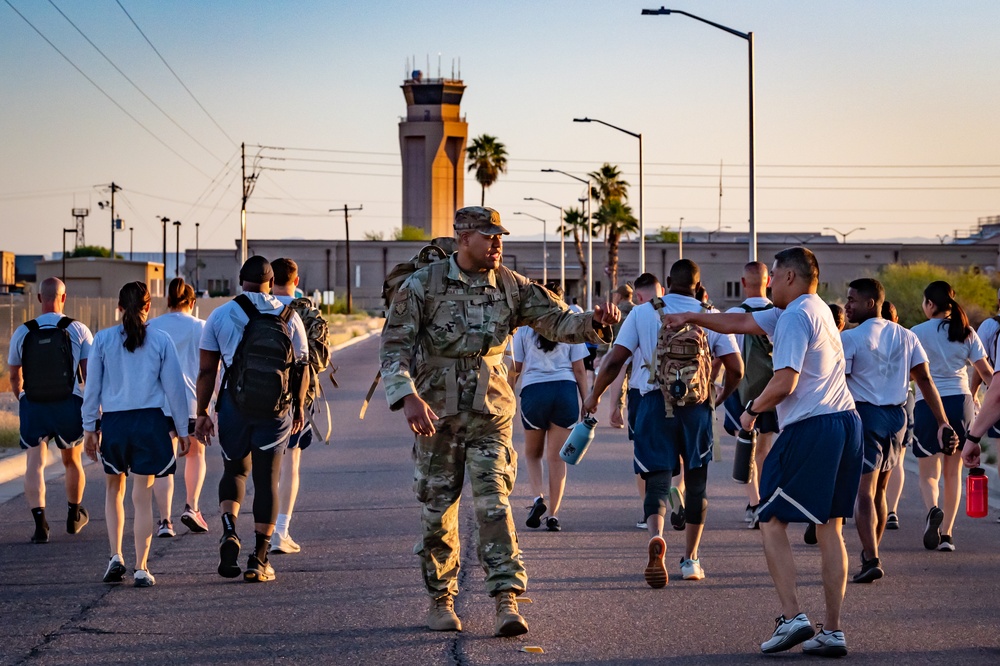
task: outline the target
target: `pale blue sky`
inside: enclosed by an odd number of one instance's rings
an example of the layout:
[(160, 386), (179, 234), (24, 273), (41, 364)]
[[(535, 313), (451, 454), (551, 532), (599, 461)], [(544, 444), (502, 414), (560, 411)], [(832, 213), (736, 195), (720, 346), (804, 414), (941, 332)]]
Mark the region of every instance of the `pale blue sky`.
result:
[[(606, 161), (620, 165), (633, 185), (632, 202), (637, 207), (637, 141), (599, 125), (572, 124), (574, 115), (598, 118), (644, 134), (646, 227), (717, 228), (719, 163), (723, 162), (722, 225), (744, 230), (747, 217), (747, 42), (682, 16), (639, 16), (647, 2), (162, 2), (119, 0), (233, 142), (346, 152), (265, 151), (270, 166), (338, 172), (265, 171), (249, 204), (250, 237), (342, 238), (342, 217), (325, 213), (330, 207), (365, 205), (352, 219), (352, 236), (399, 227), (400, 194), (397, 122), (406, 109), (400, 87), (410, 55), (436, 76), (439, 52), (445, 77), (460, 56), (470, 134), (492, 133), (508, 146), (511, 170), (486, 195), (521, 238), (538, 234), (534, 220), (511, 216), (518, 209), (555, 221), (555, 210), (523, 200), (527, 195), (571, 206), (581, 192), (573, 180), (538, 171), (546, 166), (584, 174)], [(980, 216), (1000, 214), (1000, 133), (995, 118), (1000, 102), (996, 26), (1000, 24), (1000, 3), (993, 1), (689, 2), (675, 7), (756, 35), (758, 229), (780, 231), (867, 228), (851, 239), (947, 235), (974, 225)], [(182, 245), (194, 245), (193, 223), (201, 223), (201, 247), (232, 247), (240, 223), (237, 148), (192, 101), (113, 0), (0, 0), (0, 156), (0, 224), (5, 231), (2, 250), (49, 253), (58, 249), (73, 206), (90, 207), (87, 242), (108, 245), (109, 225), (96, 184), (118, 182), (125, 226), (135, 226), (136, 251), (160, 248), (159, 215), (184, 221)], [(102, 95), (10, 8), (16, 7), (83, 71), (181, 157), (167, 149)], [(201, 146), (194, 142), (129, 85), (56, 10), (57, 6)], [(466, 203), (479, 203), (479, 185), (467, 178)], [(127, 231), (116, 242), (127, 249)]]

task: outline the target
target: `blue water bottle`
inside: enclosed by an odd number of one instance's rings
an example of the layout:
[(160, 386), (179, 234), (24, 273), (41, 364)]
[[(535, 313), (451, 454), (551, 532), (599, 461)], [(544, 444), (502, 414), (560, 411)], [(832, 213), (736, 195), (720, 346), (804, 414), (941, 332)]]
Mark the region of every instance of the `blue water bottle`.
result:
[(594, 438), (595, 430), (598, 420), (591, 416), (587, 416), (574, 427), (570, 433), (559, 454), (562, 460), (569, 464), (576, 465), (581, 461), (587, 450)]

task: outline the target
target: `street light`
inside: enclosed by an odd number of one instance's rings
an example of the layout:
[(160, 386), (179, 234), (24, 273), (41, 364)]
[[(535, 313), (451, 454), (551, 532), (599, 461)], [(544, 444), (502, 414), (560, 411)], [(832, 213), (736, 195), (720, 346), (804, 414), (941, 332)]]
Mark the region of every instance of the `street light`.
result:
[(846, 240), (849, 235), (857, 231), (864, 231), (866, 228), (856, 228), (851, 230), (847, 232), (842, 232), (838, 230), (831, 227), (824, 227), (823, 230), (828, 230), (834, 232), (842, 237), (842, 243), (846, 245)]
[(162, 226), (162, 236), (163, 240), (162, 247), (162, 259), (164, 274), (163, 276), (165, 281), (167, 262), (167, 235), (166, 224), (171, 221), (168, 217), (162, 215), (159, 219)]
[(754, 43), (753, 32), (744, 33), (681, 10), (673, 10), (662, 7), (658, 9), (645, 9), (641, 10), (641, 15), (661, 15), (680, 14), (709, 25), (746, 40), (748, 44), (749, 64), (749, 208), (749, 261), (757, 261), (756, 224), (755, 181), (755, 132), (754, 128), (755, 114), (754, 91)]
[(182, 221), (176, 220), (173, 223), (176, 233), (175, 258), (175, 277), (180, 277), (179, 266), (179, 242), (181, 222)]
[[(560, 233), (560, 286), (565, 295), (565, 228)], [(535, 201), (542, 203), (559, 210), (560, 228), (565, 224), (563, 207), (546, 201), (531, 197), (524, 197), (524, 201)]]
[(134, 231), (134, 227), (129, 227), (130, 237), (130, 252), (129, 261), (133, 261), (133, 249)]
[(719, 225), (716, 230), (709, 231), (707, 235), (708, 235), (708, 242), (711, 243), (712, 241), (712, 236), (719, 233), (723, 230), (733, 228), (729, 225)]
[(76, 228), (70, 229), (63, 228), (62, 242), (62, 280), (65, 285), (66, 279), (66, 234), (71, 233), (75, 235), (79, 232)]
[(601, 120), (588, 118), (574, 118), (574, 122), (583, 122), (585, 123), (596, 122), (637, 138), (639, 143), (639, 214), (638, 218), (639, 232), (639, 274), (645, 273), (645, 240), (643, 220), (643, 168), (642, 145), (642, 134), (633, 132), (614, 125)]
[(559, 173), (586, 184), (588, 245), (587, 250), (587, 307), (588, 311), (593, 309), (593, 227), (591, 211), (591, 184), (589, 178), (585, 179), (561, 170), (548, 168), (540, 170), (545, 173)]
[(547, 265), (548, 261), (547, 242), (547, 229), (546, 220), (529, 213), (518, 212), (514, 212), (513, 215), (522, 215), (527, 216), (542, 222), (543, 226), (543, 285), (548, 283)]

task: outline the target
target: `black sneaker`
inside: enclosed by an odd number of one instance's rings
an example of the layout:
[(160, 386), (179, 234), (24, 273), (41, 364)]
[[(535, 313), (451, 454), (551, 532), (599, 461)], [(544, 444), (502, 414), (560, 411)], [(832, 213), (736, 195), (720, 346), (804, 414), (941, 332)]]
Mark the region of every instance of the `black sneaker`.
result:
[(546, 530), (556, 532), (561, 531), (561, 526), (559, 521), (557, 517), (550, 516), (546, 520)]
[(103, 583), (119, 583), (123, 581), (126, 574), (127, 570), (120, 556), (116, 554), (111, 556), (109, 563), (103, 578)]
[(545, 513), (547, 509), (542, 496), (538, 496), (530, 509), (529, 515), (525, 523), (528, 528), (536, 528), (540, 527), (541, 521), (541, 516)]
[(262, 563), (255, 554), (249, 556), (246, 569), (243, 573), (245, 582), (268, 582), (275, 580), (275, 571), (266, 558)]
[(899, 522), (898, 515), (894, 512), (888, 512), (887, 519), (885, 529), (892, 530), (899, 530)]
[(941, 542), (940, 527), (944, 517), (943, 511), (934, 505), (929, 511), (926, 518), (923, 539), (923, 545), (928, 550), (933, 550), (937, 549)]
[(49, 539), (49, 528), (46, 526), (36, 526), (35, 532), (33, 534), (30, 539), (31, 543), (40, 544), (48, 543)]
[(227, 533), (222, 536), (220, 547), (220, 563), (218, 569), (219, 575), (226, 578), (236, 578), (241, 574), (241, 570), (238, 561), (241, 545), (239, 538), (235, 533)]
[(885, 572), (881, 567), (879, 558), (874, 558), (866, 560), (862, 554), (862, 564), (860, 572), (852, 578), (852, 583), (870, 583), (883, 577)]
[(810, 545), (816, 545), (818, 542), (816, 534), (816, 525), (813, 523), (809, 523), (804, 533), (803, 538), (805, 544)]
[(940, 535), (940, 542), (937, 548), (938, 551), (951, 552), (955, 552), (955, 547), (951, 535)]
[(683, 497), (677, 488), (672, 486), (670, 489), (670, 501), (672, 509), (670, 516), (670, 522), (674, 530), (679, 531), (683, 531), (686, 526), (686, 520)]
[(80, 506), (77, 510), (71, 507), (68, 510), (67, 523), (66, 528), (68, 534), (78, 534), (89, 521), (89, 515), (87, 511), (84, 507)]

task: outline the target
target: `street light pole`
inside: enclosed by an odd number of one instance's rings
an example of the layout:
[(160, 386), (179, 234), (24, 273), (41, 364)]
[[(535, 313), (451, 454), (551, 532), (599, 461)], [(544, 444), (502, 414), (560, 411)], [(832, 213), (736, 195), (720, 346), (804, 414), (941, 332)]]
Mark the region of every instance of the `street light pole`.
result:
[(684, 218), (680, 217), (679, 221), (678, 244), (678, 260), (683, 259), (683, 224)]
[(643, 220), (643, 167), (642, 144), (642, 134), (630, 131), (598, 119), (586, 118), (573, 118), (574, 122), (581, 122), (585, 123), (596, 122), (634, 137), (638, 139), (639, 147), (639, 214), (638, 218), (639, 232), (639, 274), (645, 273), (645, 238)]
[(565, 223), (563, 207), (546, 201), (531, 197), (525, 197), (524, 200), (529, 201), (536, 201), (550, 206), (559, 210), (560, 260), (560, 286), (565, 295), (565, 230), (563, 227)]
[(134, 227), (129, 227), (130, 235), (130, 255), (129, 260), (132, 261), (133, 259), (133, 249), (134, 231)]
[(65, 285), (66, 279), (66, 234), (71, 233), (75, 235), (78, 233), (78, 229), (65, 229), (64, 227), (62, 237), (62, 280)]
[(196, 255), (195, 276), (196, 286), (195, 284), (196, 294), (200, 291), (200, 223), (195, 223), (196, 231)]
[(167, 237), (166, 224), (171, 221), (168, 217), (162, 216), (160, 219), (162, 227), (162, 236), (163, 240), (162, 247), (162, 259), (164, 274), (163, 276), (165, 281), (167, 262)]
[(175, 257), (175, 277), (180, 277), (179, 266), (179, 244), (181, 221), (176, 220), (172, 223), (175, 227), (176, 234)]
[(684, 11), (669, 9), (662, 7), (658, 9), (643, 9), (640, 15), (662, 15), (679, 14), (688, 17), (744, 39), (748, 42), (749, 87), (749, 224), (749, 261), (756, 261), (757, 256), (755, 182), (755, 108), (754, 85), (755, 81), (754, 58), (754, 41), (753, 32), (744, 33)]
[(593, 310), (593, 289), (594, 285), (593, 276), (593, 224), (591, 210), (591, 184), (589, 179), (582, 178), (558, 169), (542, 169), (541, 171), (547, 173), (560, 173), (585, 184), (586, 188), (587, 212), (587, 234), (588, 238), (587, 259), (587, 307), (588, 311)]
[[(346, 275), (347, 279), (346, 292), (346, 304), (347, 314), (352, 314), (352, 284), (350, 250), (349, 227), (349, 211), (360, 211), (364, 208), (362, 204), (355, 208), (349, 208), (346, 203), (343, 207), (345, 227), (345, 241)], [(341, 209), (330, 209), (329, 212), (333, 212)]]
[(542, 222), (543, 226), (543, 284), (547, 285), (548, 281), (547, 265), (548, 263), (547, 240), (547, 227), (546, 220), (544, 219), (528, 213), (518, 212), (514, 212), (513, 215), (522, 215), (527, 216)]
[(847, 240), (847, 236), (857, 231), (862, 231), (866, 228), (855, 228), (847, 232), (842, 232), (834, 228), (830, 227), (825, 227), (822, 229), (831, 231), (841, 236), (842, 238), (842, 244), (846, 244)]

